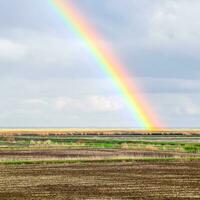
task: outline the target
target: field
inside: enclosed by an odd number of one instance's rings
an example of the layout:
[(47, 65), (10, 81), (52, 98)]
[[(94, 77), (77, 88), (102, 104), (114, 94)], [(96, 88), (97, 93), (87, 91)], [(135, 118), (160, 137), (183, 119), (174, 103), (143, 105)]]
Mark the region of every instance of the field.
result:
[(101, 132), (99, 129), (95, 134), (94, 130), (88, 133), (76, 130), (58, 132), (50, 130), (46, 131), (42, 130), (38, 132), (29, 130), (8, 130), (0, 131), (0, 199), (16, 199), (14, 200), (25, 199), (128, 199), (200, 199), (200, 135), (196, 132), (164, 132), (160, 133), (156, 132), (147, 133), (143, 132), (132, 132), (108, 130)]
[(1, 175), (0, 176), (0, 192), (1, 200), (5, 200), (9, 199), (13, 200), (30, 199), (85, 199), (135, 199), (158, 200), (167, 199), (171, 200), (178, 199), (200, 199), (199, 180), (200, 182), (200, 170), (199, 172), (200, 163), (196, 161), (177, 161), (171, 162), (160, 161), (156, 162), (148, 161), (150, 162), (137, 161), (139, 162), (127, 163), (121, 163), (109, 164), (105, 163), (81, 164), (58, 164), (44, 165), (40, 164), (34, 165), (24, 165), (0, 166)]

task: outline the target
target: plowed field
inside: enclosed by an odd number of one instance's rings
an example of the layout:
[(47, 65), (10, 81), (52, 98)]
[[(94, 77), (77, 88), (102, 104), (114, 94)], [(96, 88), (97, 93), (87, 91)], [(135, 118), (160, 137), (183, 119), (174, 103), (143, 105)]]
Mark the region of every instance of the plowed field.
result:
[(113, 163), (108, 164), (104, 163), (82, 164), (65, 164), (37, 165), (18, 165), (0, 166), (0, 200), (28, 200), (34, 199), (42, 200), (57, 199), (61, 200), (68, 199), (135, 199), (158, 200), (167, 199), (172, 200), (185, 199), (200, 199), (200, 161), (145, 161), (137, 161), (130, 163)]

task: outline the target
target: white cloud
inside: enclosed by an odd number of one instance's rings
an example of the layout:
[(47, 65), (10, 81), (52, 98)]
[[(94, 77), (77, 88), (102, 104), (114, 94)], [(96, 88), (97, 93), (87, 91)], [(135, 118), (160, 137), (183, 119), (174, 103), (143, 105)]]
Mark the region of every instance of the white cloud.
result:
[(83, 103), (80, 99), (65, 97), (58, 97), (60, 98), (56, 98), (54, 102), (55, 108), (60, 111), (67, 110), (82, 110), (82, 109), (84, 106), (84, 101)]
[[(186, 52), (191, 54), (195, 52), (190, 52), (192, 48), (200, 50), (200, 39), (199, 41), (200, 33), (200, 21), (199, 23), (200, 14), (199, 9), (200, 5), (200, 1), (196, 0), (190, 1), (192, 0), (180, 0), (182, 1), (174, 0), (170, 0), (166, 1), (160, 1), (153, 6), (152, 13), (149, 17), (149, 28), (148, 32), (150, 41), (152, 45), (160, 47), (171, 48), (181, 50), (186, 53)], [(183, 47), (188, 49), (182, 49)], [(190, 51), (187, 50), (190, 49)]]
[(200, 80), (192, 79), (171, 78), (140, 78), (138, 79), (137, 79), (140, 84), (138, 85), (143, 85), (145, 89), (146, 92), (151, 93), (167, 93), (165, 92), (172, 93), (186, 93), (184, 94), (193, 93), (199, 93), (200, 91)]
[(122, 109), (124, 105), (119, 97), (109, 96), (98, 96), (94, 95), (94, 96), (85, 97), (81, 98), (77, 98), (61, 97), (55, 99), (54, 104), (55, 108), (60, 111), (65, 110), (78, 110), (83, 112), (94, 111), (100, 112), (104, 111), (107, 112), (118, 111)]
[(88, 103), (89, 105), (87, 106), (91, 106), (92, 109), (99, 111), (118, 111), (122, 109), (123, 108), (123, 104), (120, 100), (119, 98), (115, 97), (96, 96), (92, 96), (88, 99)]
[(192, 116), (196, 116), (200, 115), (200, 105), (195, 103), (191, 98), (187, 97), (184, 96), (179, 103), (176, 108), (177, 114), (179, 115)]
[(87, 63), (88, 61), (88, 57), (85, 51), (85, 49), (84, 45), (82, 41), (78, 39), (67, 37), (66, 38), (52, 35), (47, 33), (46, 34), (37, 32), (31, 32), (29, 38), (26, 37), (20, 41), (23, 43), (25, 43), (28, 48), (29, 52), (28, 61), (32, 64), (38, 65), (43, 67), (47, 67), (51, 66), (55, 67), (60, 65), (77, 67), (79, 63)]
[(32, 31), (24, 29), (19, 31), (16, 34), (16, 30), (11, 30), (11, 36), (3, 37), (5, 38), (0, 38), (0, 62), (7, 62), (5, 63), (15, 62), (15, 64), (20, 61), (20, 65), (28, 67), (34, 66), (34, 68), (45, 68), (62, 66), (75, 68), (80, 66), (80, 62), (83, 66), (91, 64), (91, 57), (87, 51), (84, 42), (78, 38), (69, 36), (69, 37), (60, 36), (56, 36), (51, 33), (36, 31)]
[(16, 62), (21, 60), (24, 59), (27, 54), (27, 49), (25, 45), (18, 43), (15, 41), (8, 39), (0, 38), (0, 62)]
[(48, 105), (48, 101), (40, 98), (31, 98), (33, 99), (28, 99), (24, 101), (25, 103), (30, 105), (33, 106), (42, 106), (46, 105), (44, 106)]
[(121, 16), (120, 20), (111, 21), (112, 27), (109, 23), (105, 23), (104, 17), (101, 23), (104, 29), (111, 37), (109, 38), (112, 42), (117, 51), (121, 54), (131, 51), (133, 53), (137, 53), (138, 50), (154, 50), (158, 51), (163, 50), (170, 50), (170, 53), (180, 53), (192, 56), (199, 57), (200, 47), (200, 21), (199, 23), (200, 14), (199, 10), (200, 6), (200, 1), (196, 0), (159, 0), (147, 1), (143, 0), (139, 1), (134, 1), (124, 0), (122, 4), (121, 1), (113, 0), (107, 2), (111, 15), (114, 19)]
[[(156, 102), (156, 108), (157, 110), (160, 114), (160, 116), (167, 120), (175, 120), (176, 122), (182, 119), (187, 119), (192, 116), (196, 116), (200, 117), (200, 106), (199, 102), (200, 96), (198, 93), (184, 94), (186, 93), (172, 93), (168, 92), (170, 93), (157, 93), (151, 94), (151, 98), (154, 103)], [(188, 121), (185, 125), (187, 126), (189, 122)], [(194, 121), (198, 119), (197, 117), (197, 119), (193, 119)]]

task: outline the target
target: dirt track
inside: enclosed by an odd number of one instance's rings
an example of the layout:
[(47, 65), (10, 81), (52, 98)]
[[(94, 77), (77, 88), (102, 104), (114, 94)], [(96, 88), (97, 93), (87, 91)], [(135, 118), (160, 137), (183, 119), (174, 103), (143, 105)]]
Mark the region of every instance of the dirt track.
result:
[(121, 199), (139, 199), (158, 200), (167, 199), (172, 200), (185, 199), (200, 199), (200, 161), (168, 162), (139, 162), (119, 164), (94, 164), (54, 165), (32, 165), (10, 166), (0, 166), (0, 200), (6, 200), (10, 199), (13, 200), (48, 199)]

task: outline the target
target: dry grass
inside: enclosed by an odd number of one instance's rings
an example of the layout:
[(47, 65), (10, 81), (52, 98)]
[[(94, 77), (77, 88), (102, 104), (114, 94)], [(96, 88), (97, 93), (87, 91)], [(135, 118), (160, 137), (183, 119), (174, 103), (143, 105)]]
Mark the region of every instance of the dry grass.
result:
[(99, 135), (105, 135), (120, 134), (118, 135), (125, 134), (140, 134), (144, 135), (149, 134), (147, 135), (156, 134), (166, 135), (177, 134), (189, 135), (194, 134), (200, 134), (200, 129), (157, 129), (153, 130), (129, 129), (120, 129), (114, 128), (110, 129), (106, 128), (98, 128), (100, 129), (92, 128), (48, 128), (34, 129), (30, 129), (26, 128), (28, 129), (0, 129), (0, 134), (3, 135), (7, 134), (5, 135), (11, 134), (9, 135), (16, 134), (20, 134), (18, 135), (25, 134), (30, 134), (47, 135), (52, 134), (77, 135), (75, 134), (82, 135), (92, 134)]

